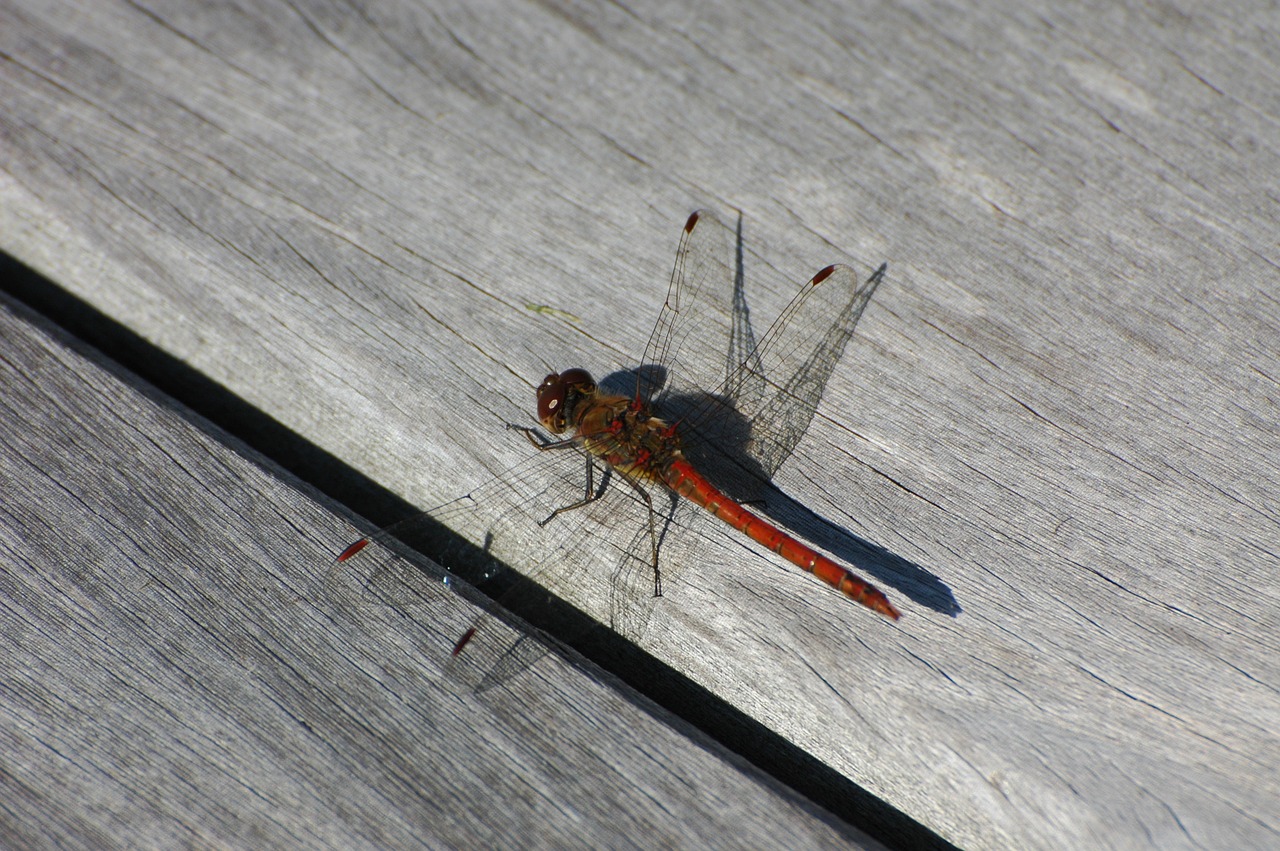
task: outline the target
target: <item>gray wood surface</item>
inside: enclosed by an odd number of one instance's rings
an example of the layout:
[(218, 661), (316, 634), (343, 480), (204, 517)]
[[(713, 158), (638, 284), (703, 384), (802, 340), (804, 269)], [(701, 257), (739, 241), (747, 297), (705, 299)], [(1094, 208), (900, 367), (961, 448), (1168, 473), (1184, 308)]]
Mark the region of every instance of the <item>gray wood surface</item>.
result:
[[(1276, 15), (1264, 6), (1098, 8), (1085, 4), (680, 4), (642, 9), (547, 4), (1, 2), (0, 12), (0, 246), (389, 489), (424, 507), (457, 495), (527, 451), (500, 426), (528, 419), (533, 387), (548, 370), (579, 364), (600, 373), (635, 364), (661, 300), (681, 221), (695, 207), (742, 208), (752, 315), (769, 318), (792, 288), (828, 262), (891, 263), (803, 447), (778, 477), (788, 494), (869, 547), (819, 527), (817, 543), (849, 555), (906, 613), (897, 625), (876, 619), (759, 551), (687, 570), (654, 615), (644, 649), (897, 808), (960, 845), (996, 847), (1264, 847), (1280, 843), (1280, 526), (1277, 515), (1279, 336)], [(382, 620), (367, 622), (366, 647), (398, 646)], [(353, 532), (296, 525), (335, 549)]]
[[(7, 299), (0, 303), (0, 480), (6, 496), (0, 506), (3, 688), (0, 692), (0, 843), (7, 847), (602, 847), (806, 845), (880, 847), (812, 809), (649, 712), (617, 686), (546, 653), (517, 680), (484, 694), (430, 662), (448, 649), (419, 623), (391, 610), (356, 618), (316, 591), (316, 567), (330, 561), (325, 539), (342, 533), (343, 520), (164, 398), (151, 398), (13, 312)], [(478, 611), (438, 583), (426, 587), (436, 630), (462, 630)]]

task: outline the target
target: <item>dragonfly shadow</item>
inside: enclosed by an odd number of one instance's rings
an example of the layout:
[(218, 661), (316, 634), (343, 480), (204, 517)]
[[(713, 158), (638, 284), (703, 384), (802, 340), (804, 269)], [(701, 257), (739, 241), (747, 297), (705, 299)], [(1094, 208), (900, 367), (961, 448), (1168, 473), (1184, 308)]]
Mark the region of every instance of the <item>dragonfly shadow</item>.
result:
[(668, 373), (665, 367), (654, 364), (647, 364), (633, 369), (619, 370), (604, 376), (598, 383), (599, 388), (603, 393), (611, 395), (634, 396), (638, 387), (647, 387), (660, 388), (665, 385)]
[[(527, 693), (513, 685), (513, 677), (551, 654), (595, 679), (602, 673), (582, 660), (593, 663), (644, 697), (623, 689), (615, 693), (700, 741), (714, 741), (740, 755), (761, 770), (842, 819), (879, 838), (918, 848), (954, 849), (952, 845), (784, 737), (623, 636), (542, 589), (509, 566), (496, 563), (488, 553), (443, 529), (432, 540), (430, 553), (442, 546), (459, 558), (466, 554), (474, 560), (470, 572), (481, 579), (483, 594), (464, 584), (454, 584), (454, 591), (481, 606), (516, 632), (481, 649), (467, 645), (466, 653), (478, 652), (487, 662), (475, 683), (464, 677), (479, 700), (518, 731), (538, 721), (526, 711)], [(406, 552), (434, 576), (440, 571), (420, 554)]]
[[(730, 399), (709, 393), (667, 393), (654, 402), (655, 415), (680, 425), (684, 455), (693, 467), (724, 494), (785, 529), (799, 535), (879, 583), (892, 588), (922, 606), (955, 618), (962, 610), (950, 588), (928, 569), (848, 530), (792, 498), (773, 483), (772, 472), (759, 459), (763, 454), (778, 466), (791, 455), (795, 445), (758, 447), (750, 424)], [(658, 387), (655, 376), (661, 375), (662, 367), (646, 365), (637, 369), (615, 372), (601, 381), (601, 386), (623, 392), (634, 390), (638, 373)]]
[[(530, 667), (548, 652), (545, 642), (528, 639), (527, 625), (552, 633), (570, 645), (602, 627), (598, 621), (554, 595), (495, 555), (490, 549), (490, 538), (479, 546), (428, 515), (415, 515), (414, 522), (379, 540), (388, 552), (383, 557), (362, 562), (335, 565), (330, 572), (331, 581), (346, 589), (337, 591), (343, 600), (355, 600), (356, 609), (366, 605), (390, 606), (407, 614), (431, 609), (442, 584), (485, 613), (481, 623), (460, 637), (446, 666), (451, 677), (476, 693), (484, 693)], [(354, 583), (348, 590), (341, 583)]]
[[(214, 442), (225, 442), (228, 430), (265, 457), (283, 461), (292, 474), (307, 482), (309, 499), (322, 492), (338, 504), (361, 507), (361, 513), (376, 525), (386, 525), (415, 512), (418, 508), (219, 385), (10, 258), (0, 255), (0, 278), (5, 290), (41, 311), (22, 310), (27, 319), (122, 378), (162, 406), (185, 405), (179, 413)], [(942, 838), (861, 787), (835, 769), (671, 667), (604, 628), (586, 634), (583, 653), (645, 695), (643, 700), (622, 689), (618, 693), (667, 722), (672, 714), (696, 728), (695, 736), (711, 738), (836, 817), (902, 847), (951, 848)], [(423, 571), (424, 581), (440, 582), (444, 577), (422, 553), (448, 551), (469, 554), (470, 566), (455, 560), (453, 572), (497, 588), (512, 581), (511, 570), (493, 560), (483, 547), (469, 543), (439, 523), (421, 530), (413, 560)], [(538, 722), (544, 715), (525, 711), (525, 704), (514, 702), (501, 708), (513, 728)], [(566, 603), (559, 614), (576, 631), (586, 616)], [(453, 586), (465, 599), (474, 600), (482, 596), (467, 588)], [(132, 373), (119, 372), (123, 363)], [(513, 656), (527, 652), (522, 646)]]
[(752, 506), (761, 514), (789, 529), (853, 567), (855, 571), (872, 576), (920, 605), (955, 618), (963, 611), (949, 586), (922, 566), (851, 532), (812, 510), (771, 484)]
[[(439, 524), (383, 543), (421, 572), (426, 582), (438, 583), (447, 575), (472, 577), (481, 584), (451, 583), (451, 589), (509, 627), (490, 642), (478, 637), (464, 651), (485, 661), (457, 677), (492, 711), (518, 731), (538, 722), (538, 716), (527, 711), (528, 694), (513, 682), (515, 676), (550, 654), (597, 680), (602, 672), (583, 663), (585, 658), (638, 693), (621, 688), (615, 694), (700, 741), (715, 741), (841, 819), (877, 837), (916, 848), (952, 849), (950, 844), (830, 766), (626, 638), (545, 591), (510, 566), (500, 563), (482, 546), (474, 545)], [(422, 553), (448, 553), (453, 562), (446, 574)], [(461, 652), (448, 664), (457, 674)]]

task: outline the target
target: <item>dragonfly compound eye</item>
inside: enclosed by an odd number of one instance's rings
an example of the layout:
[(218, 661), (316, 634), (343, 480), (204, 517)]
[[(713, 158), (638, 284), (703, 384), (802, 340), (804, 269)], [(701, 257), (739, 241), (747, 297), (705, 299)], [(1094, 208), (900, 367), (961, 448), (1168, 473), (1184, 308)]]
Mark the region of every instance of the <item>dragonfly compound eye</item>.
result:
[(568, 429), (572, 411), (585, 399), (592, 397), (596, 390), (595, 382), (587, 371), (575, 367), (561, 373), (548, 375), (537, 390), (538, 408), (538, 416), (543, 425), (555, 434), (560, 434)]
[(545, 427), (557, 434), (562, 433), (566, 427), (565, 403), (568, 389), (560, 374), (553, 373), (546, 376), (537, 389), (537, 411), (538, 417)]
[(570, 390), (578, 394), (586, 396), (594, 393), (596, 389), (595, 381), (585, 369), (574, 368), (564, 371), (559, 377), (561, 382)]

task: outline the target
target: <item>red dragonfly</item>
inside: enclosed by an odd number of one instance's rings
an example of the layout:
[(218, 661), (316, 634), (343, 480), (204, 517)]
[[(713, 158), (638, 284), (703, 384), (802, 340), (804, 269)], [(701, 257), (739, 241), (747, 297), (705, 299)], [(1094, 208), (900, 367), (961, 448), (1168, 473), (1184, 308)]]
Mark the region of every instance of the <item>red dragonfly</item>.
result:
[[(609, 625), (630, 638), (641, 632), (671, 564), (660, 557), (668, 532), (698, 523), (676, 494), (867, 607), (896, 621), (900, 614), (881, 591), (840, 564), (773, 526), (740, 504), (759, 496), (807, 430), (828, 380), (886, 267), (882, 265), (863, 282), (848, 265), (827, 266), (806, 283), (756, 345), (730, 248), (731, 231), (709, 212), (694, 212), (685, 224), (668, 293), (640, 366), (597, 383), (580, 367), (548, 375), (537, 388), (537, 417), (544, 428), (560, 439), (549, 439), (533, 428), (516, 426), (540, 452), (460, 499), (354, 542), (337, 557), (344, 564), (372, 543), (408, 539), (415, 530), (449, 528), (454, 544), (441, 550), (442, 535), (427, 551), (448, 568), (481, 554), (499, 564), (516, 567), (548, 589), (572, 589), (580, 571), (612, 561)], [(564, 463), (561, 450), (585, 459), (584, 467)], [(473, 628), (454, 647), (455, 656), (475, 633)], [(408, 579), (403, 573), (374, 581), (394, 583)]]

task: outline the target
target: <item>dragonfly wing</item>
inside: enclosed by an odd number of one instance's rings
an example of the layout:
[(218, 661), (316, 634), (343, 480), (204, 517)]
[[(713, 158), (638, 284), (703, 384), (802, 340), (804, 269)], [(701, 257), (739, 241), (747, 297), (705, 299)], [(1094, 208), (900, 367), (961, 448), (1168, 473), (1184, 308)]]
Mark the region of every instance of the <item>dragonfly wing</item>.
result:
[[(669, 594), (679, 588), (684, 565), (689, 561), (689, 554), (698, 539), (699, 531), (690, 529), (690, 520), (696, 520), (699, 510), (667, 489), (652, 488), (654, 519), (652, 537), (647, 523), (637, 530), (628, 547), (617, 555), (610, 588), (610, 626), (621, 635), (633, 641), (638, 641), (644, 633), (660, 595)], [(657, 544), (658, 572), (656, 576), (653, 565), (653, 543)]]
[(732, 373), (718, 393), (705, 394), (684, 415), (682, 426), (686, 458), (711, 481), (738, 501), (758, 499), (775, 473), (793, 452), (812, 421), (827, 384), (867, 304), (883, 276), (883, 266), (861, 284), (853, 268), (839, 265), (825, 268), (806, 284)]
[(733, 297), (734, 267), (731, 251), (732, 232), (712, 212), (698, 211), (690, 216), (682, 233), (667, 296), (649, 340), (638, 374), (638, 397), (647, 402), (653, 402), (659, 395), (672, 396), (720, 386), (738, 362), (732, 351), (735, 344), (743, 353), (748, 348), (741, 334), (732, 343), (730, 331), (734, 309)]
[[(575, 449), (541, 452), (462, 497), (372, 534), (365, 546), (331, 568), (324, 584), (343, 601), (360, 605), (390, 605), (416, 609), (438, 595), (425, 593), (423, 585), (454, 575), (474, 584), (514, 571), (603, 621), (609, 617), (602, 601), (607, 595), (598, 586), (606, 580), (611, 566), (601, 553), (618, 551), (629, 545), (636, 528), (646, 524), (647, 509), (634, 490), (593, 469), (591, 500), (577, 509), (557, 511), (585, 500), (588, 456)], [(432, 574), (406, 555), (406, 550), (421, 552), (445, 568), (448, 574)], [(535, 593), (528, 586), (517, 583), (516, 593)]]
[(484, 617), (470, 631), (463, 646), (458, 647), (447, 662), (446, 669), (451, 677), (477, 693), (482, 693), (509, 680), (517, 674), (527, 669), (547, 653), (548, 647), (532, 635), (515, 631), (491, 617)]
[(640, 398), (656, 401), (655, 408), (666, 418), (680, 423), (686, 454), (701, 472), (736, 499), (753, 499), (792, 453), (811, 422), (827, 384), (867, 304), (884, 275), (884, 266), (863, 280), (853, 268), (843, 265), (829, 266), (809, 280), (757, 342), (752, 331), (740, 260), (732, 248), (741, 244), (736, 234), (711, 212), (699, 211), (691, 216), (683, 229), (667, 297), (638, 372)]
[(857, 271), (846, 265), (834, 265), (820, 271), (801, 290), (764, 335), (756, 351), (740, 365), (740, 372), (752, 374), (749, 379), (730, 378), (736, 410), (751, 424), (750, 453), (767, 476), (772, 477), (797, 446), (809, 426), (828, 383), (868, 303), (883, 278), (886, 267), (882, 266), (861, 283)]

